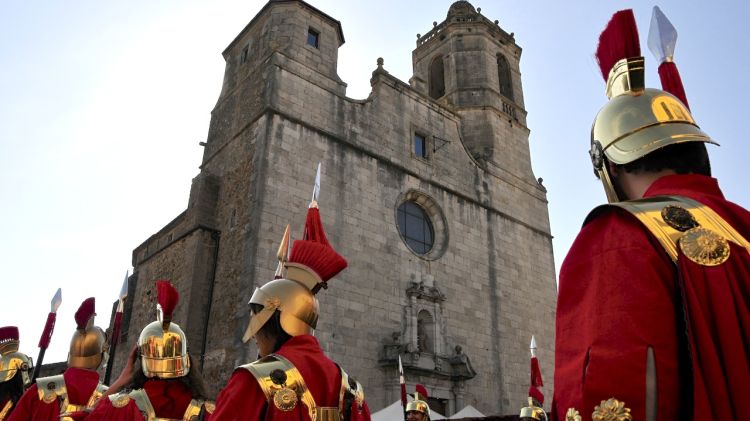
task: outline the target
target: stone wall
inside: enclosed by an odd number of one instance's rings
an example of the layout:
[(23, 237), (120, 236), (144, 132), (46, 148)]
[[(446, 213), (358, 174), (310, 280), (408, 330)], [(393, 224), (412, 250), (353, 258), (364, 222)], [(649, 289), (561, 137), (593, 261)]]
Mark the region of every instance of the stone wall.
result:
[[(302, 1), (270, 2), (224, 53), (228, 70), (214, 111), (200, 175), (194, 179), (187, 211), (133, 251), (137, 280), (127, 321), (130, 338), (154, 318), (153, 280), (171, 278), (183, 297), (174, 319), (187, 331), (193, 358), (204, 358), (204, 373), (211, 393), (217, 393), (237, 365), (254, 360), (257, 350), (240, 342), (249, 318), (247, 303), (255, 287), (271, 280), (276, 266), (276, 250), (287, 222), (292, 225), (292, 237), (300, 239), (318, 162), (322, 163), (320, 210), (330, 243), (349, 261), (349, 268), (330, 282), (330, 288), (319, 293), (321, 313), (316, 334), (326, 352), (364, 385), (370, 407), (375, 411), (399, 399), (396, 366), (386, 348), (405, 351), (415, 359), (407, 372), (408, 384), (423, 383), (453, 411), (470, 404), (485, 413), (513, 413), (525, 402), (529, 368), (528, 344), (532, 333), (542, 339), (538, 352), (545, 377), (552, 379), (554, 328), (555, 277), (545, 190), (533, 178), (528, 150), (528, 130), (521, 119), (510, 119), (491, 105), (484, 109), (429, 98), (418, 80), (412, 86), (391, 76), (381, 62), (373, 71), (371, 95), (365, 100), (348, 99), (335, 71), (338, 23)], [(403, 201), (414, 199), (427, 208), (435, 226), (437, 245), (422, 257), (409, 250), (397, 229), (396, 210)], [(416, 305), (432, 310), (434, 354), (419, 353), (413, 318)], [(462, 381), (444, 374), (444, 361), (457, 358), (476, 372)], [(309, 49), (301, 35), (309, 27), (321, 28), (321, 49)], [(487, 136), (492, 149), (483, 162), (467, 139)], [(415, 156), (412, 144), (415, 132), (427, 136), (428, 157)], [(416, 287), (434, 290), (436, 302), (418, 301), (408, 292)], [(524, 114), (519, 74), (513, 73), (518, 95), (513, 104)], [(447, 73), (468, 70), (461, 64), (445, 67)], [(237, 61), (247, 45), (252, 47), (244, 64)], [(493, 37), (510, 37), (498, 28), (487, 33)], [(480, 37), (473, 41), (479, 46), (497, 43)], [(492, 65), (494, 49), (479, 63)], [(493, 102), (498, 92), (479, 89)], [(517, 72), (517, 55), (510, 65)]]

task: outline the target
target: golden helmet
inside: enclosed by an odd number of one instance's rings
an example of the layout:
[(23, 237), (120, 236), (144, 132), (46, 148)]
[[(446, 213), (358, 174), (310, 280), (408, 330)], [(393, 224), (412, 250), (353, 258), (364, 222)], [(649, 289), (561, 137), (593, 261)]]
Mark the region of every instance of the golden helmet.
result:
[(280, 321), (282, 329), (291, 336), (311, 334), (316, 326), (319, 312), (319, 304), (315, 294), (322, 288), (327, 288), (327, 281), (348, 266), (346, 260), (333, 249), (328, 242), (322, 227), (317, 203), (313, 202), (308, 210), (303, 239), (295, 241), (287, 259), (287, 252), (289, 241), (289, 225), (286, 229), (278, 252), (279, 266), (275, 279), (255, 290), (249, 303), (261, 305), (264, 309), (252, 315), (242, 341), (246, 342), (251, 338), (264, 326), (277, 310), (280, 312)]
[(93, 325), (95, 314), (95, 298), (91, 297), (83, 301), (75, 315), (77, 327), (76, 331), (71, 339), (68, 357), (68, 366), (73, 367), (92, 370), (96, 370), (107, 359), (107, 346), (106, 335), (102, 329)]
[(422, 398), (419, 394), (415, 394), (415, 399), (412, 401), (407, 403), (405, 411), (407, 413), (411, 411), (416, 411), (425, 414), (428, 419), (430, 418), (430, 410), (429, 406), (425, 400), (422, 400)]
[[(618, 165), (627, 164), (665, 146), (688, 142), (701, 142), (716, 143), (698, 127), (687, 107), (675, 96), (662, 90), (645, 88), (644, 58), (640, 56), (640, 48), (632, 10), (624, 10), (615, 14), (607, 27), (601, 34), (597, 54), (603, 75), (607, 81), (606, 94), (610, 100), (597, 114), (592, 127), (590, 157), (596, 174), (603, 181), (609, 202), (619, 201), (612, 183), (605, 160)], [(623, 31), (627, 26), (631, 30)]]
[(20, 372), (24, 386), (28, 386), (31, 380), (30, 376), (33, 366), (31, 358), (24, 354), (18, 351), (19, 345), (19, 335), (18, 328), (14, 326), (0, 327), (0, 383), (9, 381)]
[(542, 409), (541, 404), (531, 397), (528, 397), (528, 406), (522, 408), (520, 412), (519, 418), (525, 421), (529, 420), (538, 421), (544, 421), (548, 420), (547, 415), (543, 408)]
[(146, 377), (151, 378), (156, 377), (164, 379), (183, 377), (189, 373), (190, 367), (190, 361), (187, 349), (187, 341), (185, 333), (177, 324), (171, 322), (173, 313), (180, 296), (170, 281), (166, 280), (156, 280), (158, 311), (158, 319), (145, 327), (139, 336), (138, 343), (141, 359), (142, 369)]

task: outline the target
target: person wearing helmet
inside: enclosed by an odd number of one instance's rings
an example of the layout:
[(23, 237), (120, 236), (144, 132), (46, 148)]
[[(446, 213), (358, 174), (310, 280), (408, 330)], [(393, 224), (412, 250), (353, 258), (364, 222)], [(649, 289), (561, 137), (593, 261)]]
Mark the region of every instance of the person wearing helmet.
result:
[(586, 219), (560, 270), (556, 323), (556, 359), (552, 419), (565, 420), (594, 411), (594, 419), (675, 420), (723, 420), (743, 418), (745, 398), (750, 395), (750, 267), (750, 212), (726, 200), (712, 175), (705, 143), (716, 143), (698, 127), (684, 102), (666, 91), (644, 88), (644, 69), (632, 10), (617, 12), (600, 38), (598, 56), (610, 100), (598, 114), (592, 129), (590, 154), (594, 170), (603, 183), (610, 204), (595, 209)]
[(429, 406), (426, 401), (422, 399), (417, 393), (414, 400), (407, 403), (406, 408), (406, 421), (430, 421), (430, 410)]
[(159, 280), (156, 284), (159, 311), (158, 320), (151, 323), (142, 330), (136, 347), (131, 353), (125, 368), (113, 385), (112, 389), (126, 387), (128, 390), (108, 396), (100, 401), (87, 420), (139, 421), (165, 420), (197, 420), (211, 413), (213, 409), (213, 402), (207, 399), (202, 379), (198, 371), (193, 367), (192, 360), (188, 352), (186, 336), (180, 326), (172, 322), (172, 315), (179, 299), (177, 291), (169, 281)]
[(348, 376), (346, 372), (324, 354), (316, 338), (312, 336), (319, 314), (319, 305), (315, 294), (326, 286), (326, 282), (346, 267), (347, 263), (329, 244), (322, 229), (317, 204), (314, 200), (308, 212), (303, 240), (294, 241), (288, 260), (286, 255), (289, 239), (289, 226), (286, 231), (279, 252), (279, 268), (275, 279), (256, 289), (250, 300), (250, 319), (243, 341), (254, 338), (261, 358), (252, 363), (238, 367), (217, 399), (217, 406), (211, 420), (324, 420), (369, 421), (370, 416), (361, 385)]
[(8, 419), (24, 392), (24, 388), (30, 384), (30, 377), (33, 367), (31, 359), (26, 355), (18, 351), (19, 345), (19, 335), (18, 328), (14, 326), (0, 327), (0, 421)]
[(100, 327), (94, 326), (95, 308), (95, 299), (91, 297), (83, 301), (75, 315), (77, 328), (71, 339), (67, 363), (68, 367), (62, 375), (39, 378), (28, 388), (8, 421), (55, 420), (73, 420), (82, 419), (90, 412), (106, 390), (106, 386), (101, 383), (97, 370), (107, 359), (107, 337)]

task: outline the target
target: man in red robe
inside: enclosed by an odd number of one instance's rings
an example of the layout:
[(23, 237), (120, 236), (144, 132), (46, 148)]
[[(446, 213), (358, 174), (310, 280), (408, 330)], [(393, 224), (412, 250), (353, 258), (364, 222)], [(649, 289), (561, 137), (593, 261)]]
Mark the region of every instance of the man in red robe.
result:
[(202, 378), (197, 370), (192, 365), (192, 360), (187, 351), (187, 342), (186, 337), (180, 326), (172, 322), (172, 315), (179, 298), (178, 292), (168, 280), (156, 280), (157, 298), (160, 310), (158, 320), (145, 327), (139, 336), (138, 345), (131, 353), (125, 368), (111, 388), (119, 390), (127, 386), (127, 391), (110, 395), (100, 401), (87, 420), (123, 421), (160, 420), (192, 420), (209, 415), (213, 409), (213, 402), (207, 400)]
[[(694, 122), (686, 106), (668, 92), (643, 87), (643, 58), (637, 53), (605, 54), (610, 28), (631, 27), (637, 44), (637, 32), (630, 10), (617, 13), (601, 37), (598, 55), (611, 100), (600, 112), (593, 126), (591, 157), (611, 204), (596, 209), (590, 214), (561, 267), (557, 307), (555, 388), (552, 410), (553, 420), (573, 420), (576, 414), (617, 415), (621, 419), (648, 420), (742, 420), (743, 402), (750, 394), (750, 244), (750, 212), (726, 200), (711, 172), (705, 143), (714, 143)], [(616, 38), (620, 44), (624, 37), (621, 33)]]
[(318, 318), (318, 301), (315, 295), (330, 279), (347, 266), (346, 261), (329, 244), (324, 234), (316, 202), (314, 199), (308, 212), (303, 239), (295, 241), (288, 260), (286, 254), (289, 237), (288, 226), (279, 251), (279, 268), (276, 279), (256, 289), (250, 300), (251, 319), (242, 341), (255, 340), (261, 357), (258, 361), (238, 367), (217, 399), (217, 407), (210, 420), (289, 421), (331, 420), (370, 421), (370, 415), (361, 386), (324, 354), (317, 340), (312, 334)]
[(17, 403), (22, 396), (25, 387), (29, 385), (32, 368), (32, 363), (30, 358), (26, 355), (18, 351), (19, 345), (19, 335), (18, 328), (14, 326), (0, 327), (0, 421), (7, 420)]
[(105, 386), (101, 384), (97, 370), (105, 360), (106, 336), (102, 329), (93, 325), (95, 313), (95, 301), (93, 297), (85, 300), (81, 305), (75, 315), (77, 329), (71, 340), (68, 358), (68, 367), (62, 375), (40, 378), (26, 390), (8, 421), (24, 421), (81, 420), (85, 418), (106, 390)]

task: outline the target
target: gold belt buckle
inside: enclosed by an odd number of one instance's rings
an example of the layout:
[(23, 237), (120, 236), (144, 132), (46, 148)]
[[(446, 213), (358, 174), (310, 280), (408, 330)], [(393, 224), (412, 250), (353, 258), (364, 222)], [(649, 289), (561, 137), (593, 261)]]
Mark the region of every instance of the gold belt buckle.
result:
[(334, 407), (318, 407), (317, 410), (318, 414), (317, 415), (317, 421), (340, 421), (340, 416), (338, 408)]

